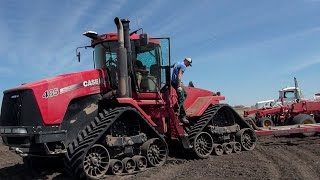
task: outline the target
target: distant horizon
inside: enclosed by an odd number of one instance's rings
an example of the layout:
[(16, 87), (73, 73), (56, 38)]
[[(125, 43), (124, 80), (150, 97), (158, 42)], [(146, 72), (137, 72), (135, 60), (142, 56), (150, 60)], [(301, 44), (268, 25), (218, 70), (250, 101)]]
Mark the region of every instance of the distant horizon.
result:
[(22, 83), (35, 81), (58, 75), (86, 70), (93, 69), (92, 56), (92, 50), (82, 51), (82, 61), (78, 64), (75, 52), (77, 47), (90, 44), (90, 40), (81, 34), (86, 31), (93, 30), (100, 34), (117, 31), (113, 21), (114, 17), (127, 18), (131, 21), (131, 31), (143, 28), (144, 32), (156, 37), (171, 37), (171, 57), (172, 63), (180, 61), (185, 57), (191, 57), (194, 65), (186, 70), (183, 81), (186, 85), (191, 80), (196, 87), (220, 93), (227, 98), (224, 102), (233, 106), (238, 105), (252, 106), (259, 101), (277, 98), (279, 90), (284, 87), (293, 85), (293, 76), (298, 79), (301, 90), (307, 99), (312, 99), (315, 94), (320, 92), (320, 84), (317, 79), (320, 75), (320, 20), (320, 1), (311, 0), (257, 1), (237, 1), (233, 0), (221, 1), (204, 0), (200, 1), (181, 1), (155, 0), (151, 1), (141, 0), (129, 2), (124, 0), (94, 1), (78, 1), (74, 0), (57, 2), (45, 0), (41, 1), (0, 1), (0, 65), (0, 98), (1, 103), (4, 90), (18, 86)]

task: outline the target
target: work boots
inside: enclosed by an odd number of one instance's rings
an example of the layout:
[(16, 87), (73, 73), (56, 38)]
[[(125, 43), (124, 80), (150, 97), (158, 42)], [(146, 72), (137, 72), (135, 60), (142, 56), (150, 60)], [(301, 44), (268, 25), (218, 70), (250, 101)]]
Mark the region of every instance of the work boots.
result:
[(182, 117), (181, 119), (180, 117), (181, 122), (185, 124), (189, 124), (189, 122), (186, 117)]

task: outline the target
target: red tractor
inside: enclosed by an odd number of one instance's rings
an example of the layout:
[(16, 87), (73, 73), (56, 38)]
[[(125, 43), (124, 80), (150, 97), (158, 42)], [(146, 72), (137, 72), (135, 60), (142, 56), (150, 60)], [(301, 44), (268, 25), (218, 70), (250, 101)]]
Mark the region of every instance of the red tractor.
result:
[[(152, 38), (136, 32), (129, 33), (129, 21), (115, 18), (117, 33), (100, 34), (90, 31), (83, 34), (91, 39), (91, 45), (85, 47), (94, 49), (95, 70), (86, 71), (61, 75), (56, 77), (22, 85), (4, 92), (0, 123), (0, 131), (4, 144), (24, 158), (25, 162), (30, 162), (34, 166), (43, 162), (48, 163), (49, 158), (64, 159), (64, 169), (75, 178), (102, 178), (108, 175), (129, 174), (144, 170), (149, 167), (155, 167), (163, 165), (167, 160), (169, 149), (178, 152), (177, 147), (193, 154), (199, 158), (206, 158), (212, 154), (220, 155), (243, 150), (253, 150), (256, 144), (256, 133), (229, 105), (219, 103), (224, 97), (210, 91), (192, 87), (185, 87), (188, 94), (185, 104), (190, 124), (182, 124), (178, 118), (177, 94), (170, 84), (170, 38)], [(80, 61), (80, 53), (76, 54)]]

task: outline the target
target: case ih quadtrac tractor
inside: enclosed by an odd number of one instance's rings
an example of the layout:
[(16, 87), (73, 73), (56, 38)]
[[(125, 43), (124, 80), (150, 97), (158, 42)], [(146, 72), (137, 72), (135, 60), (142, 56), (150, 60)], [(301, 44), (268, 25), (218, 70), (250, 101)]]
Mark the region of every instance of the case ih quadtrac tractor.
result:
[(177, 115), (179, 108), (175, 91), (170, 84), (170, 38), (152, 38), (136, 32), (129, 33), (129, 21), (115, 18), (118, 33), (111, 33), (99, 35), (91, 31), (83, 34), (91, 39), (91, 45), (85, 48), (93, 48), (94, 52), (95, 69), (87, 71), (62, 75), (56, 77), (22, 85), (4, 92), (3, 102), (1, 112), (1, 124), (0, 131), (4, 144), (23, 157), (25, 161), (35, 166), (41, 160), (48, 163), (49, 158), (55, 158), (64, 159), (64, 169), (77, 179), (84, 178), (102, 178), (108, 175), (130, 174), (150, 168), (163, 165), (166, 161), (170, 149), (177, 152), (186, 152), (194, 155), (199, 158), (206, 158), (212, 154), (220, 155), (243, 150), (253, 150), (256, 144), (256, 134), (244, 120), (228, 105), (219, 103), (224, 97), (203, 89), (189, 87), (185, 87), (188, 94), (185, 103), (190, 124), (182, 124)]

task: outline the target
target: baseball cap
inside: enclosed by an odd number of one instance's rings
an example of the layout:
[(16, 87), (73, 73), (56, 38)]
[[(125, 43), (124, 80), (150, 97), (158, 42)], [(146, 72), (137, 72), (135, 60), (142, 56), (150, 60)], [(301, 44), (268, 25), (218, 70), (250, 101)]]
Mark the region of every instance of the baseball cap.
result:
[(190, 61), (190, 66), (192, 66), (192, 59), (188, 57), (187, 56), (184, 60), (188, 61), (189, 63)]

